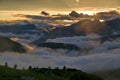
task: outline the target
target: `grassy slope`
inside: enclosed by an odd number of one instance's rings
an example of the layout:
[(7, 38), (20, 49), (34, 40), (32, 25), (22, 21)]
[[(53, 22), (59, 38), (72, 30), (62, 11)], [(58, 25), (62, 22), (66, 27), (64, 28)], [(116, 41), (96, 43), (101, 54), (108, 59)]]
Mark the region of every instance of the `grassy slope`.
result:
[[(35, 78), (35, 80), (37, 79), (37, 80), (102, 80), (102, 79), (96, 76), (82, 72), (83, 71), (78, 71), (77, 69), (77, 73), (78, 73), (80, 74), (76, 74), (76, 70), (75, 72), (69, 71), (61, 74), (65, 74), (63, 76), (59, 76), (52, 74), (51, 75), (45, 74), (46, 72), (45, 73), (33, 71), (34, 70), (20, 70), (7, 67), (3, 66), (0, 66), (0, 80), (23, 80), (22, 77), (28, 77)], [(58, 72), (62, 70), (57, 70)], [(73, 78), (71, 79), (71, 76), (73, 76)], [(52, 69), (49, 70), (54, 71)], [(78, 78), (76, 78), (77, 75)], [(75, 78), (77, 79), (74, 79)]]
[(0, 66), (0, 80), (21, 80), (22, 77), (27, 77), (38, 78), (42, 78), (42, 80), (52, 80), (52, 79), (47, 77), (44, 75), (40, 73), (39, 74), (37, 73), (26, 70), (19, 70), (15, 69), (2, 66)]
[(101, 77), (105, 79), (106, 80), (120, 80), (120, 69), (114, 69), (116, 70), (111, 70), (101, 71), (97, 71), (92, 74), (96, 74), (96, 75)]

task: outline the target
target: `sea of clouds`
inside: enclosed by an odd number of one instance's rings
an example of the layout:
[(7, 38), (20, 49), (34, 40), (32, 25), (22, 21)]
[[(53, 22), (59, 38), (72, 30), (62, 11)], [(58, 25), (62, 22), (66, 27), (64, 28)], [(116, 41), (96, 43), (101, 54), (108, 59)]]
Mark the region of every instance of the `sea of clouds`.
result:
[(61, 42), (74, 44), (80, 46), (90, 46), (94, 48), (90, 51), (90, 52), (86, 54), (87, 53), (82, 53), (78, 51), (69, 51), (61, 49), (55, 50), (54, 50), (47, 48), (40, 48), (23, 43), (27, 48), (27, 49), (32, 48), (32, 50), (31, 50), (26, 53), (22, 54), (10, 52), (4, 52), (0, 53), (0, 64), (3, 65), (4, 65), (5, 62), (7, 62), (9, 66), (13, 67), (14, 64), (17, 64), (18, 66), (18, 68), (26, 68), (31, 65), (31, 66), (38, 67), (47, 67), (51, 66), (52, 68), (57, 67), (61, 67), (66, 66), (70, 68), (74, 68), (82, 70), (87, 72), (91, 72), (97, 70), (111, 69), (120, 68), (120, 62), (119, 64), (120, 56), (120, 41), (119, 39), (112, 41), (107, 41), (101, 44), (98, 42), (92, 41), (88, 39), (100, 37), (98, 36), (91, 36), (93, 37), (88, 36), (84, 37), (78, 36), (79, 37), (75, 36), (77, 37), (68, 37), (53, 39), (54, 40), (50, 39), (46, 41), (49, 42), (51, 41), (56, 42)]
[[(12, 53), (8, 52), (2, 53), (0, 55), (0, 64), (4, 65), (5, 62), (8, 62), (8, 65), (12, 67), (15, 64), (19, 65), (18, 66), (18, 68), (23, 68), (23, 67), (27, 68), (30, 64), (31, 65), (35, 67), (46, 67), (50, 66), (54, 68), (55, 67), (63, 67), (64, 65), (70, 68), (74, 68), (79, 69), (85, 71), (93, 71), (97, 70), (112, 69), (119, 68), (120, 66), (119, 59), (120, 61), (120, 49), (117, 49), (109, 51), (105, 53), (93, 54), (89, 55), (77, 56), (71, 56), (73, 57), (69, 56), (63, 55), (64, 50), (63, 52), (61, 51), (54, 52), (46, 51), (39, 49), (38, 49), (34, 51), (29, 53), (24, 54)], [(72, 54), (77, 54), (77, 52), (72, 52)], [(69, 54), (68, 52), (67, 54)]]
[[(99, 40), (97, 41), (92, 40), (95, 39), (102, 37), (101, 36), (94, 34), (86, 36), (85, 36), (65, 37), (53, 39), (48, 39), (47, 42), (53, 42), (66, 43), (73, 44), (86, 49), (84, 52), (74, 51), (69, 51), (61, 49), (57, 50), (53, 50), (48, 48), (37, 48), (39, 47), (29, 45), (29, 42), (31, 42), (40, 37), (40, 35), (34, 34), (33, 35), (29, 34), (21, 34), (5, 33), (0, 32), (1, 37), (2, 36), (9, 37), (19, 37), (18, 42), (22, 43), (22, 45), (24, 45), (28, 51), (27, 53), (22, 54), (11, 52), (0, 52), (0, 65), (4, 65), (6, 61), (7, 62), (9, 66), (13, 67), (16, 63), (21, 70), (24, 66), (24, 68), (28, 68), (28, 66), (39, 67), (47, 67), (51, 66), (52, 68), (57, 67), (61, 67), (66, 66), (70, 68), (74, 68), (82, 70), (87, 72), (91, 72), (97, 70), (102, 70), (111, 69), (120, 68), (120, 39), (117, 39), (113, 41), (106, 41), (102, 43)], [(54, 21), (50, 19), (50, 21), (44, 21), (46, 22), (50, 22), (47, 24), (43, 24), (43, 22), (39, 21), (38, 20), (42, 18), (41, 16), (31, 15), (33, 16), (27, 15), (20, 15), (27, 18), (31, 18), (32, 20), (30, 23), (34, 23), (32, 24), (47, 26), (51, 23), (51, 25), (55, 25), (59, 23), (61, 24), (59, 21), (58, 23), (55, 19)], [(18, 24), (16, 25), (29, 23), (30, 22), (23, 22), (19, 21), (21, 22), (15, 23)], [(2, 23), (1, 21), (0, 25), (4, 25), (6, 23)], [(31, 37), (28, 39), (24, 39), (26, 37)], [(89, 49), (90, 49), (89, 52), (87, 52), (85, 51)], [(116, 18), (116, 16), (112, 16), (112, 18)], [(67, 22), (66, 24), (68, 24)], [(21, 37), (22, 39), (20, 39)], [(61, 20), (61, 17), (60, 18)]]

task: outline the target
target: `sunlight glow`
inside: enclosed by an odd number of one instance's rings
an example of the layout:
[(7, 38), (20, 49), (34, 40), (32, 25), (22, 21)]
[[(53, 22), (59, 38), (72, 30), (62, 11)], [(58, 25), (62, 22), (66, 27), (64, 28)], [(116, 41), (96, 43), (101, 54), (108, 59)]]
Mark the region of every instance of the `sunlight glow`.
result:
[[(77, 11), (79, 13), (88, 14), (89, 15), (93, 15), (99, 12), (101, 12), (113, 10), (117, 10), (119, 13), (119, 9), (113, 8), (109, 8), (99, 9), (93, 8), (87, 7), (89, 8), (85, 7), (87, 8), (73, 8), (72, 10), (72, 8), (68, 10), (56, 11), (57, 10), (53, 11), (49, 10), (44, 10), (49, 13), (50, 13), (50, 15), (64, 14), (67, 15), (72, 11)], [(18, 17), (17, 15), (17, 17), (14, 15), (19, 14), (32, 15), (40, 15), (40, 14), (42, 10), (38, 11), (7, 11), (1, 10), (0, 13), (0, 20), (6, 21), (19, 20), (27, 20), (25, 19), (29, 20), (27, 18), (23, 17)]]
[(76, 2), (81, 2), (78, 0), (76, 0)]
[(33, 15), (38, 15), (38, 12), (36, 11), (0, 11), (0, 20), (6, 21), (17, 20), (24, 20), (22, 19), (26, 20), (28, 18), (22, 17), (18, 17), (12, 16), (16, 14), (20, 14)]
[(79, 11), (79, 13), (81, 13), (89, 15), (93, 15), (97, 13), (96, 11)]
[(29, 52), (34, 50), (35, 48), (35, 47), (24, 43), (20, 43), (28, 50), (26, 51), (30, 51)]
[[(32, 51), (36, 48), (34, 46), (23, 43), (20, 43), (29, 51)], [(9, 39), (13, 40), (11, 41), (16, 41), (16, 42), (20, 40), (20, 38), (14, 37)]]
[(14, 38), (9, 38), (13, 41), (17, 41), (20, 40), (20, 39), (16, 37)]

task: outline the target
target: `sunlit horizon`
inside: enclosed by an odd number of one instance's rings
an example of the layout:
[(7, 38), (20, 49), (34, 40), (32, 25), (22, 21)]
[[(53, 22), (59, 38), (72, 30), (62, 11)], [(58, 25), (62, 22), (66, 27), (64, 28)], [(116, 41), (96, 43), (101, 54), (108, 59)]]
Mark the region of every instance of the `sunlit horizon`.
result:
[[(40, 15), (41, 11), (45, 11), (43, 10), (37, 11), (36, 10), (34, 11), (30, 10), (32, 11), (28, 10), (29, 11), (25, 10), (17, 10), (19, 11), (15, 10), (0, 10), (0, 20), (6, 21), (17, 20), (25, 20), (28, 18), (22, 17), (15, 17), (14, 15), (18, 14), (33, 15)], [(50, 13), (50, 15), (65, 14), (65, 15), (70, 13), (72, 11), (76, 11), (76, 12), (85, 14), (89, 15), (93, 15), (99, 12), (111, 11), (112, 10), (118, 10), (115, 8), (105, 8), (101, 9), (91, 8), (77, 8), (75, 9), (66, 10), (62, 11), (58, 10), (53, 11), (49, 10), (45, 10), (46, 12)]]

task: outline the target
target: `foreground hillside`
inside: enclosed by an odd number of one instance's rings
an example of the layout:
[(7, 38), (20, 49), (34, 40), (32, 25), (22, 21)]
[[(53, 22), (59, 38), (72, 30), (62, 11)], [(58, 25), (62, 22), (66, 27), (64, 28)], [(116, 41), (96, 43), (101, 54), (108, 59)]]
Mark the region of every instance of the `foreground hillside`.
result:
[(26, 51), (21, 44), (20, 44), (9, 39), (10, 38), (2, 37), (0, 35), (0, 52), (10, 51), (13, 52), (25, 53)]
[(71, 69), (66, 69), (65, 67), (62, 69), (57, 68), (53, 69), (47, 68), (36, 68), (28, 67), (30, 68), (26, 70), (24, 69), (25, 70), (20, 70), (16, 69), (17, 66), (13, 68), (10, 68), (6, 66), (0, 66), (0, 80), (102, 80), (102, 79), (94, 75), (90, 74), (88, 74), (79, 70)]
[(120, 69), (113, 69), (115, 70), (111, 70), (99, 71), (93, 73), (105, 79), (106, 80), (120, 80)]

